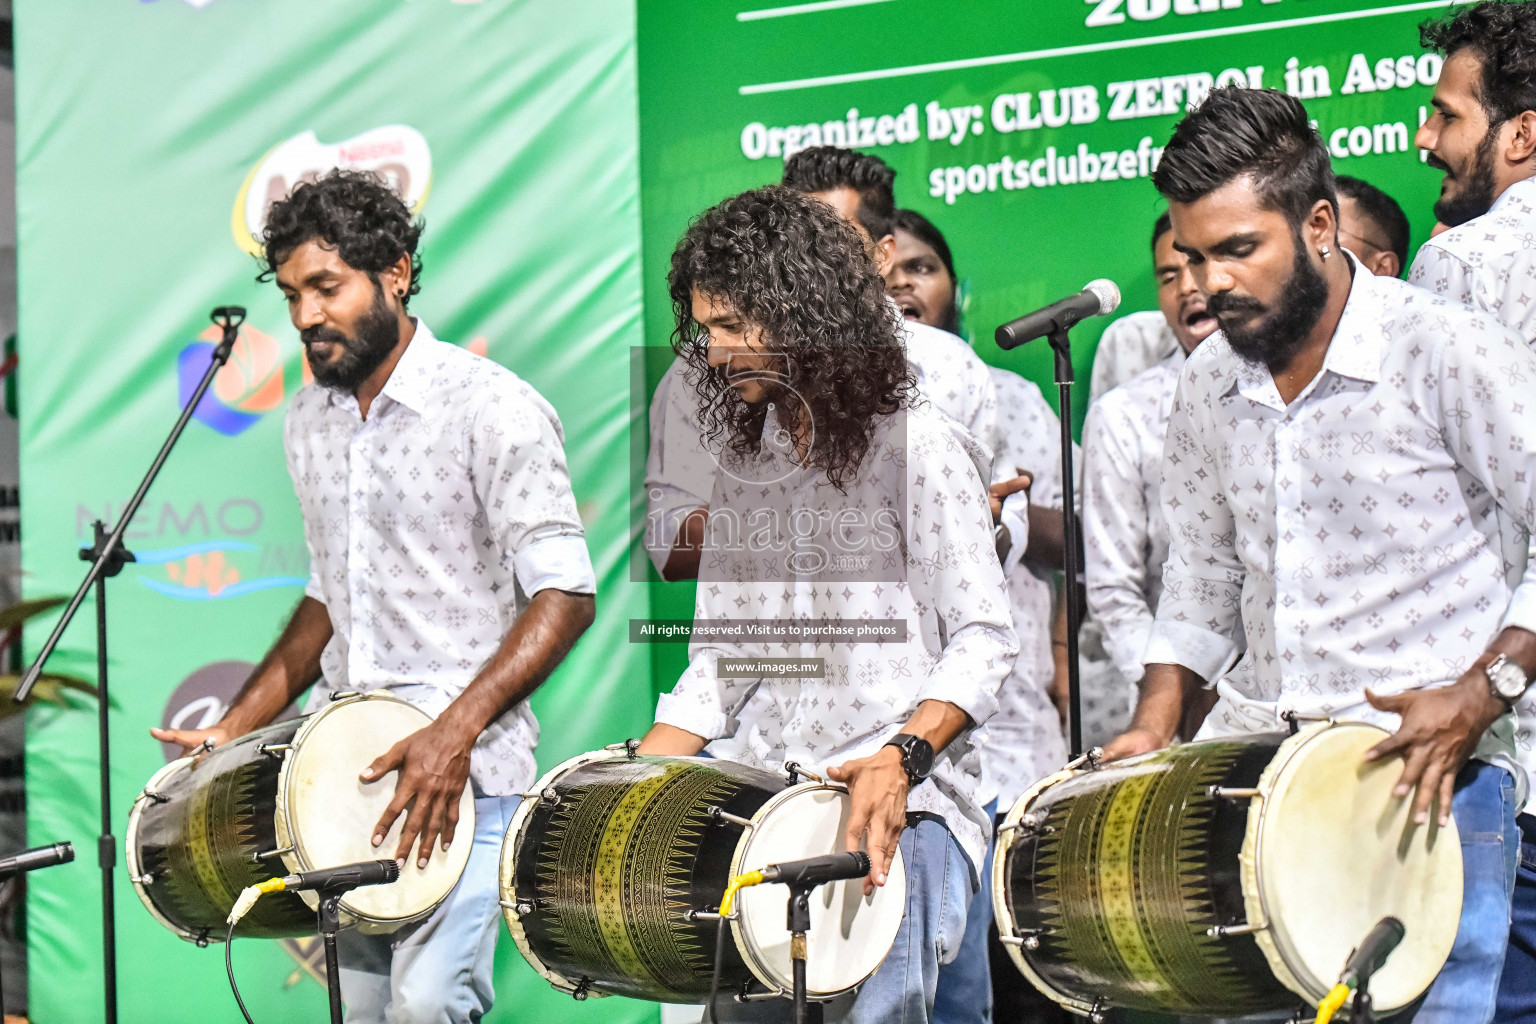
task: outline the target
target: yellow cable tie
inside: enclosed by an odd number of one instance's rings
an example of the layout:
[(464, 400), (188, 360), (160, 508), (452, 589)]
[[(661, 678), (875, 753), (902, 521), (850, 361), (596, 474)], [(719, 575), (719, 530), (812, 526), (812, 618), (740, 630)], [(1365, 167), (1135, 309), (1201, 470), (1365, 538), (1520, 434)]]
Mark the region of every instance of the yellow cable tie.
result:
[(1319, 1004), (1316, 1024), (1329, 1024), (1335, 1014), (1349, 998), (1351, 990), (1348, 984), (1341, 983), (1334, 986)]

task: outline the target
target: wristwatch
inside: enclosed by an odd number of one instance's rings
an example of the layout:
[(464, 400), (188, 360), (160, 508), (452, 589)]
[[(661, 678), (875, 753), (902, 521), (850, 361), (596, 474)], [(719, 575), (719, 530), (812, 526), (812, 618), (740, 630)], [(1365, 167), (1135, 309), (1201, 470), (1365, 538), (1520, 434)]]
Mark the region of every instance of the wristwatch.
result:
[(1485, 668), (1492, 693), (1507, 704), (1512, 705), (1524, 694), (1530, 682), (1524, 670), (1518, 665), (1510, 661), (1505, 654), (1500, 653)]
[(935, 756), (933, 748), (927, 740), (910, 734), (899, 733), (886, 742), (885, 746), (895, 746), (901, 753), (902, 767), (908, 777), (910, 786), (914, 788), (926, 779), (932, 770)]

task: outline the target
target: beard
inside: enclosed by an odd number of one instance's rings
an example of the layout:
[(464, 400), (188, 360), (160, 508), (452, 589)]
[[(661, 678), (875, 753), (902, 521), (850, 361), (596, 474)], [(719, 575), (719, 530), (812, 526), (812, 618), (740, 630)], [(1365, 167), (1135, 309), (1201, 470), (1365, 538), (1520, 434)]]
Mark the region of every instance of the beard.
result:
[[(1491, 125), (1475, 151), (1470, 168), (1459, 178), (1462, 188), (1455, 194), (1437, 201), (1432, 209), (1437, 220), (1449, 227), (1455, 227), (1488, 213), (1495, 199), (1493, 156), (1498, 134), (1498, 126)], [(1427, 163), (1450, 175), (1449, 165), (1431, 153), (1427, 155)]]
[(329, 389), (353, 393), (384, 363), (399, 341), (398, 320), (385, 304), (382, 288), (377, 286), (373, 306), (356, 322), (354, 335), (350, 337), (336, 330), (319, 326), (307, 328), (300, 332), (301, 341), (307, 346), (319, 342), (328, 342), (340, 347), (340, 355), (330, 362), (310, 361), (310, 368), (317, 383)]
[[(1327, 281), (1311, 262), (1302, 239), (1298, 235), (1293, 238), (1296, 253), (1292, 272), (1273, 307), (1268, 307), (1251, 297), (1222, 293), (1210, 296), (1207, 311), (1216, 316), (1233, 351), (1245, 361), (1274, 369), (1286, 365), (1300, 349), (1323, 313), (1329, 297)], [(1262, 315), (1250, 328), (1229, 325), (1227, 318), (1235, 315)]]

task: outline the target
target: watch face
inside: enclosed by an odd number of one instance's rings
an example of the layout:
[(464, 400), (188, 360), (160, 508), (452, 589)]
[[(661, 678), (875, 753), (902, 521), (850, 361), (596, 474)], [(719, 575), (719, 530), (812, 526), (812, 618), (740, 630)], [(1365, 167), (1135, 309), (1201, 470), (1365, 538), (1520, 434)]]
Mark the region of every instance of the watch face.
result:
[(934, 752), (931, 745), (926, 741), (919, 738), (909, 742), (906, 750), (910, 773), (925, 777), (931, 772), (934, 759)]
[(1517, 700), (1526, 690), (1527, 681), (1524, 671), (1516, 664), (1506, 662), (1490, 672), (1490, 678), (1496, 692), (1507, 700)]

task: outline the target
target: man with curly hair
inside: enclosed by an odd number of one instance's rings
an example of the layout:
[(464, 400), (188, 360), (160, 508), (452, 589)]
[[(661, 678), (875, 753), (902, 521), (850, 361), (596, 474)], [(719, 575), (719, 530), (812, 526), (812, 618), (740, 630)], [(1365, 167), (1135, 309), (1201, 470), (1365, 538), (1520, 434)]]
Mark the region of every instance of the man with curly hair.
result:
[[(772, 771), (792, 761), (848, 784), (852, 807), (844, 841), (849, 850), (866, 845), (873, 865), (865, 891), (884, 884), (897, 847), (902, 853), (909, 890), (905, 917), (889, 958), (852, 999), (833, 1004), (828, 1019), (853, 1022), (928, 1021), (940, 964), (957, 955), (991, 824), (974, 799), (978, 769), (969, 734), (997, 710), (997, 693), (1017, 650), (1001, 568), (993, 548), (984, 452), (968, 431), (917, 397), (901, 343), (900, 322), (861, 238), (823, 202), (780, 186), (734, 196), (692, 224), (672, 256), (669, 285), (676, 322), (674, 345), (686, 365), (703, 428), (722, 459), (710, 501), (695, 623), (747, 617), (770, 629), (824, 621), (887, 620), (900, 626), (902, 640), (878, 644), (796, 639), (788, 632), (762, 642), (695, 641), (685, 673), (661, 701), (641, 753), (693, 756), (712, 740), (730, 739), (718, 753)], [(718, 670), (721, 657), (821, 659), (816, 676), (737, 678)]]
[[(651, 445), (646, 475), (648, 518), (645, 543), (659, 572), (670, 581), (697, 577), (702, 528), (717, 455), (700, 439), (697, 411), (690, 404), (692, 391), (681, 378), (685, 365), (679, 359), (658, 384), (650, 409)], [(785, 162), (782, 184), (826, 202), (861, 236), (865, 256), (883, 270), (890, 261), (894, 245), (894, 170), (876, 156), (825, 146), (801, 150)], [(963, 341), (948, 332), (909, 319), (902, 326), (902, 341), (919, 389), (932, 404), (990, 444), (998, 414), (995, 391), (985, 365)], [(1008, 506), (1000, 537), (1012, 565), (1022, 555), (1027, 527), (1022, 495)], [(1006, 494), (1024, 491), (1024, 482), (1016, 480), (999, 490)]]
[[(1420, 30), (1423, 46), (1444, 56), (1445, 62), (1432, 99), (1434, 112), (1421, 128), (1415, 142), (1428, 152), (1426, 161), (1445, 172), (1435, 216), (1450, 228), (1427, 241), (1418, 253), (1407, 279), (1413, 284), (1498, 317), (1536, 346), (1536, 2), (1484, 2), (1460, 8), (1444, 19), (1427, 22)], [(1536, 1024), (1536, 816), (1522, 812), (1517, 819), (1520, 832), (1520, 862), (1514, 894), (1509, 942), (1495, 1021)], [(1536, 699), (1528, 696), (1517, 704), (1516, 748), (1528, 782), (1536, 782)]]
[(261, 279), (276, 279), (316, 380), (294, 397), (284, 426), (287, 459), (301, 508), (311, 561), (310, 583), (285, 629), (218, 724), (203, 730), (151, 730), (156, 738), (192, 748), (226, 742), (265, 725), (311, 685), (310, 709), (323, 705), (334, 692), (384, 689), (434, 715), (433, 723), (385, 750), (360, 773), (363, 784), (393, 786), (393, 798), (373, 830), (372, 843), (409, 872), (424, 869), (439, 841), (446, 850), (456, 831), (460, 796), (469, 783), (476, 798), (473, 849), (459, 884), (428, 920), (384, 936), (345, 931), (340, 938), (341, 982), (348, 1022), (476, 1022), (491, 1009), (493, 954), (499, 926), (498, 864), (501, 840), (519, 797), (534, 782), (538, 727), (525, 701), (563, 658), (593, 619), (595, 582), (566, 468), (560, 422), (551, 406), (528, 384), (495, 363), (438, 340), (407, 305), (420, 286), (420, 228), (396, 194), (371, 174), (338, 171), (298, 187), (267, 214)]

